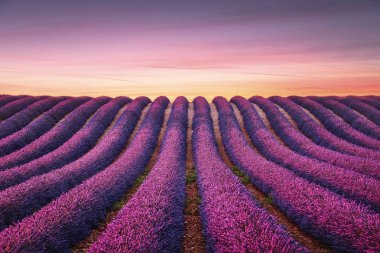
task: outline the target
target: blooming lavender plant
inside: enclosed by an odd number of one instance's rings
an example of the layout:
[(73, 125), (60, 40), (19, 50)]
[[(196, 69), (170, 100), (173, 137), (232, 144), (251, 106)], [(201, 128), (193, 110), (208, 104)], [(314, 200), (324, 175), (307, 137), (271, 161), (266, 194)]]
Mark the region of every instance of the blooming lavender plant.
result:
[[(354, 96), (354, 98), (355, 98), (362, 102), (372, 106), (376, 108), (378, 110), (380, 110), (380, 101), (379, 97), (375, 96)], [(351, 97), (350, 95), (349, 97)]]
[(100, 107), (111, 100), (109, 97), (100, 97), (91, 100), (83, 104), (67, 116), (64, 120), (60, 122), (53, 128), (42, 136), (31, 143), (16, 151), (1, 158), (0, 159), (0, 170), (3, 170), (26, 163), (32, 160), (42, 156), (58, 147), (68, 140), (73, 135), (83, 126), (91, 115)]
[[(380, 207), (380, 182), (370, 177), (352, 171), (303, 156), (293, 151), (278, 141), (269, 130), (263, 127), (264, 123), (255, 109), (248, 101), (241, 97), (235, 97), (230, 100), (237, 105), (243, 117), (245, 127), (250, 138), (255, 146), (267, 159), (272, 161), (295, 172), (296, 174), (325, 187), (337, 193), (354, 199), (360, 202), (368, 204), (378, 210)], [(220, 124), (223, 125), (235, 120), (232, 108), (225, 98), (219, 98), (214, 100), (219, 112), (220, 118)]]
[(370, 210), (364, 206), (356, 203), (326, 189), (297, 176), (292, 172), (263, 158), (252, 149), (242, 133), (236, 120), (230, 119), (221, 125), (221, 133), (225, 149), (233, 162), (248, 174), (253, 184), (272, 197), (275, 204), (290, 218), (304, 230), (323, 241), (329, 244), (337, 251), (360, 252), (376, 252), (380, 251), (380, 215)]
[(28, 124), (36, 117), (48, 110), (58, 103), (68, 98), (66, 97), (50, 97), (43, 99), (39, 100), (32, 104), (27, 107), (21, 111), (13, 115), (6, 120), (0, 122), (0, 139), (1, 139), (19, 130), (24, 127)]
[(359, 112), (370, 120), (377, 124), (379, 127), (380, 125), (380, 111), (376, 109), (376, 108), (355, 98), (351, 97), (344, 97), (339, 99), (340, 101), (344, 103), (351, 108), (358, 111)]
[(34, 176), (42, 174), (61, 167), (66, 164), (76, 160), (90, 150), (95, 144), (111, 123), (118, 112), (125, 104), (131, 101), (129, 98), (123, 97), (118, 97), (103, 105), (91, 118), (86, 125), (77, 132), (67, 141), (56, 149), (40, 157), (29, 162), (0, 172), (0, 190), (15, 185), (28, 179)]
[(18, 99), (20, 99), (26, 97), (25, 95), (16, 96), (10, 95), (2, 95), (0, 98), (0, 107), (2, 107), (9, 103), (14, 101)]
[(163, 121), (165, 109), (169, 101), (166, 97), (158, 97), (150, 108), (141, 125), (137, 134), (132, 141), (128, 149), (113, 163), (104, 170), (98, 173), (61, 196), (57, 199), (18, 223), (7, 228), (0, 233), (0, 251), (5, 252), (54, 252), (61, 251), (68, 252), (70, 247), (88, 235), (90, 231), (100, 220), (104, 219), (106, 212), (133, 184), (137, 177), (141, 174), (148, 162), (157, 144), (158, 137)]
[(269, 99), (278, 105), (289, 114), (296, 123), (298, 128), (302, 131), (304, 135), (313, 140), (317, 144), (336, 151), (347, 154), (355, 155), (363, 157), (380, 160), (380, 152), (375, 150), (356, 145), (341, 138), (335, 135), (319, 124), (306, 113), (304, 109), (295, 103), (290, 99), (277, 96), (269, 97)]
[(328, 163), (356, 171), (373, 177), (380, 178), (380, 163), (376, 160), (354, 156), (337, 152), (323, 147), (316, 144), (304, 135), (296, 128), (295, 128), (278, 108), (270, 100), (259, 97), (253, 97), (249, 100), (256, 104), (266, 113), (267, 117), (276, 133), (285, 142), (288, 147), (297, 152), (308, 157), (315, 158)]
[(367, 135), (380, 141), (380, 127), (370, 120), (363, 116), (357, 113), (344, 104), (338, 101), (331, 98), (325, 97), (310, 97), (329, 109), (342, 118), (348, 123), (355, 129), (362, 132)]
[(195, 113), (193, 123), (193, 134), (192, 143), (194, 160), (198, 177), (197, 182), (200, 195), (202, 199), (200, 208), (204, 229), (208, 251), (213, 252), (307, 252), (307, 249), (297, 243), (273, 217), (255, 201), (247, 190), (223, 161), (218, 151), (213, 130), (213, 126), (208, 103), (203, 97), (197, 97), (194, 101), (194, 105)]
[(183, 212), (185, 201), (185, 176), (186, 154), (186, 141), (187, 119), (188, 101), (183, 97), (178, 97), (173, 103), (165, 134), (158, 159), (151, 171), (138, 190), (117, 215), (115, 219), (108, 225), (106, 230), (91, 247), (88, 251), (95, 253), (106, 252), (181, 252), (182, 246), (182, 239), (184, 232), (184, 216)]
[(47, 96), (41, 96), (37, 97), (33, 96), (26, 96), (19, 99), (17, 99), (11, 102), (0, 108), (0, 121), (2, 121), (8, 119), (8, 118), (24, 109), (31, 104), (41, 99), (47, 98)]
[(55, 126), (62, 118), (73, 110), (77, 107), (90, 99), (89, 97), (79, 97), (77, 98), (71, 98), (67, 100), (61, 102), (34, 120), (27, 126), (16, 132), (0, 140), (0, 157), (4, 156), (16, 150), (21, 148), (41, 136)]
[[(376, 150), (380, 150), (380, 141), (370, 137), (363, 133), (351, 127), (349, 124), (342, 120), (336, 115), (320, 104), (312, 99), (294, 96), (288, 97), (298, 104), (307, 109), (317, 117), (327, 129), (336, 135), (358, 145), (368, 148)], [(341, 100), (342, 102), (347, 101), (345, 100)]]
[(25, 182), (0, 192), (0, 230), (32, 213), (62, 194), (105, 168), (115, 160), (125, 146), (135, 127), (141, 115), (141, 110), (151, 101), (145, 97), (139, 97), (129, 103), (110, 130), (104, 136), (94, 148), (77, 160), (49, 173), (34, 177)]

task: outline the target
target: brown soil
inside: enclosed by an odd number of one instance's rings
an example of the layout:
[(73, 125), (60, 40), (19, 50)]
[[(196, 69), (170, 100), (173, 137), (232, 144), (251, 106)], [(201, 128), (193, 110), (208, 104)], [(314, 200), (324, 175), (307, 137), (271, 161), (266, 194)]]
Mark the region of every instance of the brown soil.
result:
[(280, 106), (274, 103), (274, 104), (279, 110), (289, 121), (297, 130), (298, 128), (297, 124), (289, 114)]
[(323, 124), (319, 121), (320, 120), (313, 115), (315, 114), (313, 114), (307, 109), (299, 105), (297, 106), (299, 106), (317, 123), (323, 126)]
[[(280, 224), (300, 243), (313, 252), (332, 252), (332, 249), (322, 244), (316, 240), (308, 234), (303, 231), (294, 223), (272, 203), (271, 198), (257, 187), (251, 183), (244, 182), (246, 187), (252, 195), (255, 200), (263, 206), (271, 215), (275, 217)], [(222, 142), (221, 134), (219, 130), (218, 117), (218, 113), (214, 105), (211, 105), (214, 128), (217, 143), (221, 154), (226, 163), (232, 168), (234, 166), (230, 160), (224, 149)], [(251, 146), (254, 147), (244, 127), (242, 117), (239, 111), (234, 107), (236, 115), (243, 133)]]
[[(127, 191), (123, 197), (118, 201), (114, 204), (110, 211), (107, 212), (105, 220), (99, 224), (95, 229), (93, 229), (88, 237), (79, 243), (71, 250), (73, 253), (77, 253), (86, 252), (90, 247), (97, 239), (106, 229), (108, 224), (115, 218), (117, 214), (128, 201), (134, 194), (147, 176), (154, 165), (157, 159), (159, 154), (162, 141), (165, 131), (167, 123), (171, 108), (171, 104), (169, 104), (165, 111), (165, 116), (163, 126), (160, 131), (157, 145), (151, 158), (149, 162), (142, 175), (138, 177), (133, 187)], [(144, 110), (135, 129), (126, 146), (127, 148), (131, 141), (136, 134), (147, 111), (149, 107), (148, 105)]]
[[(273, 128), (272, 128), (270, 123), (265, 113), (260, 107), (253, 103), (251, 103), (254, 107), (255, 108), (259, 115), (262, 119), (263, 120), (266, 127), (278, 141), (284, 145), (286, 145), (282, 140), (276, 133)], [(235, 107), (236, 108), (235, 113), (239, 110)]]
[(125, 110), (130, 103), (131, 102), (129, 102), (119, 109), (118, 113), (117, 113), (111, 123), (106, 129), (101, 136), (100, 136), (95, 145), (97, 145), (104, 137), (113, 127), (119, 118), (120, 116)]
[(191, 137), (192, 133), (192, 120), (194, 115), (193, 104), (190, 102), (188, 112), (188, 118), (187, 141), (187, 150), (186, 173), (186, 204), (184, 212), (185, 214), (185, 229), (183, 245), (183, 252), (205, 252), (206, 250), (204, 239), (202, 235), (202, 223), (199, 214), (199, 204), (200, 199), (199, 197), (198, 190), (195, 178), (196, 172), (193, 162), (192, 155)]

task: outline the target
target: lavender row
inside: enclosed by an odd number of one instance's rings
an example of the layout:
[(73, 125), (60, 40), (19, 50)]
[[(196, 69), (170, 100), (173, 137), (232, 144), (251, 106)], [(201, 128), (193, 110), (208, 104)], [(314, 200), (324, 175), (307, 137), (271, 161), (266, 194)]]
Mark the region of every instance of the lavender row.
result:
[(352, 97), (343, 97), (338, 100), (344, 103), (351, 108), (359, 112), (367, 118), (375, 123), (379, 126), (380, 126), (380, 111), (376, 109), (376, 108), (361, 101)]
[(9, 103), (14, 101), (18, 99), (20, 99), (26, 97), (25, 95), (18, 96), (6, 95), (2, 95), (2, 97), (0, 99), (0, 107), (2, 107)]
[(148, 162), (157, 144), (158, 137), (163, 121), (165, 109), (169, 101), (164, 97), (158, 97), (150, 108), (140, 127), (138, 132), (125, 152), (113, 163), (104, 170), (98, 173), (81, 184), (72, 189), (38, 211), (29, 216), (18, 223), (7, 228), (0, 233), (0, 251), (5, 252), (66, 252), (76, 243), (86, 237), (99, 221), (104, 219), (106, 212), (112, 205), (116, 201), (132, 186), (137, 177), (141, 174)]
[(71, 112), (64, 120), (60, 122), (52, 129), (34, 141), (18, 150), (0, 158), (0, 170), (3, 170), (26, 163), (32, 160), (40, 157), (50, 152), (64, 143), (83, 126), (91, 115), (100, 107), (111, 100), (109, 97), (100, 97), (98, 98), (94, 98), (78, 107), (75, 111)]
[(131, 101), (131, 99), (124, 97), (117, 97), (104, 105), (93, 115), (86, 125), (77, 132), (68, 140), (56, 149), (44, 155), (29, 162), (0, 172), (0, 190), (2, 190), (22, 182), (34, 176), (43, 174), (61, 167), (75, 160), (83, 155), (91, 149), (112, 122), (120, 109), (127, 103)]
[(298, 129), (294, 127), (280, 110), (270, 100), (259, 97), (253, 97), (249, 100), (256, 104), (266, 113), (267, 117), (276, 133), (288, 147), (302, 155), (317, 159), (334, 165), (339, 166), (378, 178), (380, 178), (380, 163), (376, 160), (340, 153), (318, 145), (301, 133)]
[(376, 99), (376, 96), (356, 96), (352, 97), (355, 98), (361, 101), (362, 102), (363, 102), (374, 107), (378, 110), (380, 110), (380, 100), (378, 96)]
[(48, 97), (46, 96), (42, 96), (38, 97), (32, 96), (26, 96), (24, 97), (11, 102), (0, 108), (0, 121), (6, 120), (7, 119), (20, 111), (24, 109), (31, 104), (37, 101)]
[(173, 103), (166, 131), (160, 153), (157, 161), (149, 174), (137, 191), (124, 207), (120, 211), (112, 222), (108, 225), (106, 230), (91, 247), (87, 252), (181, 252), (182, 246), (182, 239), (184, 232), (184, 216), (183, 211), (185, 203), (185, 179), (187, 119), (188, 101), (183, 97), (178, 97)]
[(141, 115), (142, 110), (151, 101), (145, 97), (139, 97), (128, 104), (115, 123), (94, 148), (77, 160), (59, 169), (39, 176), (36, 176), (20, 184), (0, 192), (0, 230), (29, 215), (51, 201), (58, 197), (63, 193), (68, 191), (72, 188), (105, 168), (113, 162), (124, 148), (134, 129)]
[(68, 98), (65, 97), (47, 97), (49, 98), (42, 99), (32, 104), (21, 111), (15, 114), (6, 120), (0, 122), (0, 139), (1, 139), (19, 130), (24, 127), (28, 124), (36, 117), (46, 111), (50, 109), (55, 105), (60, 102)]
[(376, 150), (380, 150), (380, 141), (370, 137), (363, 133), (353, 128), (347, 123), (341, 119), (336, 115), (323, 106), (317, 102), (311, 99), (302, 97), (291, 96), (290, 98), (296, 103), (310, 111), (327, 129), (336, 135), (346, 140), (358, 145), (368, 148)]
[(376, 124), (365, 117), (359, 114), (344, 104), (338, 101), (328, 97), (314, 97), (309, 97), (318, 102), (332, 111), (343, 119), (348, 123), (355, 129), (375, 139), (380, 140), (380, 127), (376, 125)]
[(13, 152), (21, 148), (30, 143), (41, 136), (53, 127), (66, 115), (72, 111), (77, 107), (90, 99), (89, 97), (81, 97), (77, 98), (71, 98), (67, 100), (61, 102), (56, 105), (48, 111), (38, 117), (27, 126), (20, 130), (0, 140), (0, 157), (4, 156)]
[(223, 161), (218, 151), (213, 130), (213, 125), (210, 113), (210, 108), (206, 100), (202, 97), (197, 97), (194, 101), (194, 105), (195, 113), (193, 123), (192, 145), (194, 160), (198, 177), (197, 182), (200, 195), (202, 199), (200, 210), (206, 238), (208, 252), (307, 252), (307, 250), (296, 242), (285, 230), (282, 226), (278, 224), (276, 219), (272, 216), (255, 201), (247, 190)]
[(235, 116), (232, 115), (221, 124), (221, 132), (224, 145), (229, 156), (235, 164), (248, 174), (252, 182), (264, 192), (270, 195), (277, 206), (290, 218), (304, 230), (327, 243), (331, 245), (336, 251), (363, 252), (376, 252), (380, 250), (380, 215), (370, 210), (365, 207), (325, 189), (317, 185), (297, 176), (292, 172), (265, 159), (254, 150), (250, 146), (242, 133)]
[[(264, 123), (255, 109), (248, 101), (241, 97), (234, 97), (231, 101), (236, 104), (242, 114), (245, 128), (250, 138), (255, 146), (267, 159), (276, 163), (293, 171), (298, 175), (325, 187), (337, 193), (353, 199), (359, 202), (371, 205), (375, 209), (379, 210), (380, 206), (380, 181), (374, 179), (370, 177), (323, 162), (303, 156), (291, 150), (278, 141), (265, 127)], [(226, 99), (219, 98), (214, 100), (219, 112), (221, 124), (225, 121), (228, 122), (234, 119), (228, 119), (234, 113), (232, 108)]]
[(274, 97), (270, 97), (269, 99), (280, 106), (284, 110), (289, 114), (296, 123), (298, 127), (303, 133), (305, 135), (319, 145), (323, 146), (330, 149), (343, 153), (374, 159), (380, 159), (380, 152), (370, 149), (359, 146), (338, 137), (319, 124), (313, 119), (298, 105), (289, 99), (276, 96)]

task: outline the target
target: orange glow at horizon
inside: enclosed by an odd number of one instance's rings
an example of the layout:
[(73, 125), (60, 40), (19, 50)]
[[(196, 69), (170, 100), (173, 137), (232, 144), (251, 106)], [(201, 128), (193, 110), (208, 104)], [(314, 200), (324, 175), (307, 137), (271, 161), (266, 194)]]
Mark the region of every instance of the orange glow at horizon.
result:
[(349, 66), (334, 67), (303, 64), (279, 63), (272, 64), (236, 66), (232, 68), (225, 67), (215, 68), (155, 67), (143, 68), (129, 68), (127, 72), (124, 67), (112, 66), (78, 66), (66, 68), (62, 67), (36, 66), (24, 67), (22, 73), (16, 70), (11, 70), (0, 72), (0, 89), (2, 94), (56, 95), (83, 96), (128, 96), (132, 98), (139, 96), (146, 96), (153, 98), (163, 94), (171, 99), (181, 95), (185, 96), (190, 100), (199, 95), (203, 96), (210, 100), (217, 95), (221, 95), (230, 98), (236, 95), (248, 97), (254, 95), (260, 95), (266, 97), (274, 95), (288, 96), (293, 95), (380, 95), (380, 72), (377, 71), (377, 67), (367, 67), (364, 72), (358, 67), (354, 69)]

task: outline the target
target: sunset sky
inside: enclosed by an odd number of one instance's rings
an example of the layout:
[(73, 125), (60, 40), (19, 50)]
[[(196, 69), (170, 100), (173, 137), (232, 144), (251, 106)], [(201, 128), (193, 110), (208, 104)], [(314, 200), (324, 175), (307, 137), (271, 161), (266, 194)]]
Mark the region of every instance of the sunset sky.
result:
[(153, 98), (159, 95), (165, 95), (171, 98), (182, 94), (190, 98), (201, 95), (211, 98), (219, 94), (229, 98), (235, 95), (249, 96), (256, 95), (313, 95), (380, 94), (380, 1), (376, 0), (261, 0), (64, 0), (0, 0), (0, 93), (4, 94), (117, 96), (122, 95), (134, 97), (144, 94)]

